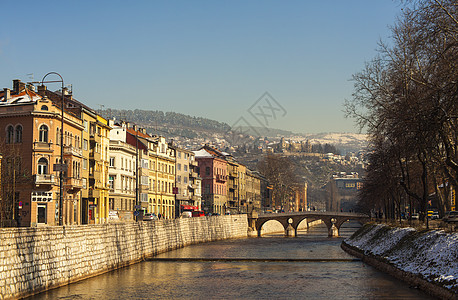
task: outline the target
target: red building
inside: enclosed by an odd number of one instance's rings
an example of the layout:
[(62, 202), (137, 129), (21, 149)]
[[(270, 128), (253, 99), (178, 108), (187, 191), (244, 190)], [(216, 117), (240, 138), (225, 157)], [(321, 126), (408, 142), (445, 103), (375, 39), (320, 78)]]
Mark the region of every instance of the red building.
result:
[(205, 146), (198, 151), (194, 151), (196, 160), (198, 163), (200, 177), (202, 178), (202, 208), (207, 213), (212, 213), (225, 214), (227, 207), (227, 182), (228, 178), (227, 171), (227, 162), (225, 158), (226, 154), (215, 149), (209, 146)]

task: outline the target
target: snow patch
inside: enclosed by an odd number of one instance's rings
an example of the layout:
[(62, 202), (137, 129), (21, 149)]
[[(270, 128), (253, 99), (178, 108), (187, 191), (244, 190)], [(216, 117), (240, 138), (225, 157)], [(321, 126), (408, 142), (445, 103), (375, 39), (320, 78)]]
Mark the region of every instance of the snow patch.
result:
[(404, 271), (419, 275), (429, 281), (443, 284), (447, 289), (458, 290), (458, 233), (447, 234), (444, 231), (436, 230), (425, 232), (419, 232), (412, 228), (393, 228), (382, 225), (374, 225), (370, 228), (364, 227), (362, 231), (345, 240), (347, 244), (362, 250), (365, 254), (376, 255), (384, 258), (398, 268)]

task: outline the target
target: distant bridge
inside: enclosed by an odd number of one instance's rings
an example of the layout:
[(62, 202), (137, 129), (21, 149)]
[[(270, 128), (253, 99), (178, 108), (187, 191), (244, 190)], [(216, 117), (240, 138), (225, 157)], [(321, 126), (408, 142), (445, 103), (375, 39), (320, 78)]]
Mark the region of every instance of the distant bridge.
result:
[(303, 221), (307, 222), (307, 229), (309, 223), (313, 221), (322, 220), (326, 225), (328, 229), (328, 237), (335, 237), (339, 236), (339, 230), (342, 224), (351, 220), (360, 222), (362, 224), (369, 222), (371, 218), (367, 215), (358, 213), (338, 212), (325, 212), (307, 211), (305, 212), (279, 213), (259, 214), (258, 216), (257, 213), (250, 214), (248, 217), (249, 226), (252, 231), (257, 231), (257, 235), (261, 237), (261, 229), (264, 223), (271, 220), (275, 220), (281, 223), (284, 228), (286, 236), (292, 236), (294, 231), (294, 236), (297, 236), (298, 225)]

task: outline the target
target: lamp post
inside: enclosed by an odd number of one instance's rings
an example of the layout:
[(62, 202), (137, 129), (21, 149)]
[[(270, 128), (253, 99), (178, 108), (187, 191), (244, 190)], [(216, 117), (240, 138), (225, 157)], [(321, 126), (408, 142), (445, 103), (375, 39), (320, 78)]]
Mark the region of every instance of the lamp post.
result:
[[(64, 164), (63, 161), (63, 148), (64, 150), (63, 141), (63, 136), (64, 130), (63, 132), (64, 120), (64, 81), (62, 77), (59, 73), (55, 72), (49, 72), (42, 78), (41, 84), (43, 87), (43, 83), (53, 83), (60, 82), (62, 87), (61, 92), (62, 96), (61, 103), (61, 123), (60, 146), (60, 163), (55, 170), (60, 170), (59, 183), (59, 193), (58, 218), (59, 226), (63, 225), (63, 181)], [(59, 76), (60, 80), (49, 81), (45, 81), (45, 78), (49, 75), (55, 75)]]

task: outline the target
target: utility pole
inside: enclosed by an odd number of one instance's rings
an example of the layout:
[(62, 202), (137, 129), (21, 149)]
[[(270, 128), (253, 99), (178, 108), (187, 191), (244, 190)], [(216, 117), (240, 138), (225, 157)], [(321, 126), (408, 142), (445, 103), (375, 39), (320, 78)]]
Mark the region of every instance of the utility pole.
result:
[(138, 206), (139, 208), (139, 162), (138, 153), (139, 155), (138, 148), (138, 132), (139, 131), (135, 130), (136, 136), (136, 207), (135, 212), (136, 210), (136, 220), (138, 223), (139, 217), (139, 211)]
[[(59, 181), (59, 196), (58, 213), (57, 211), (58, 218), (58, 222), (59, 226), (63, 226), (63, 181), (64, 173), (66, 165), (63, 162), (63, 154), (64, 148), (63, 141), (64, 129), (63, 131), (64, 125), (64, 81), (62, 77), (59, 73), (55, 72), (49, 72), (42, 78), (41, 84), (43, 87), (43, 83), (48, 83), (61, 82), (61, 124), (60, 147), (60, 163), (56, 166), (55, 164), (55, 171), (60, 170)], [(61, 80), (53, 81), (44, 81), (47, 76), (52, 74), (59, 76)]]

